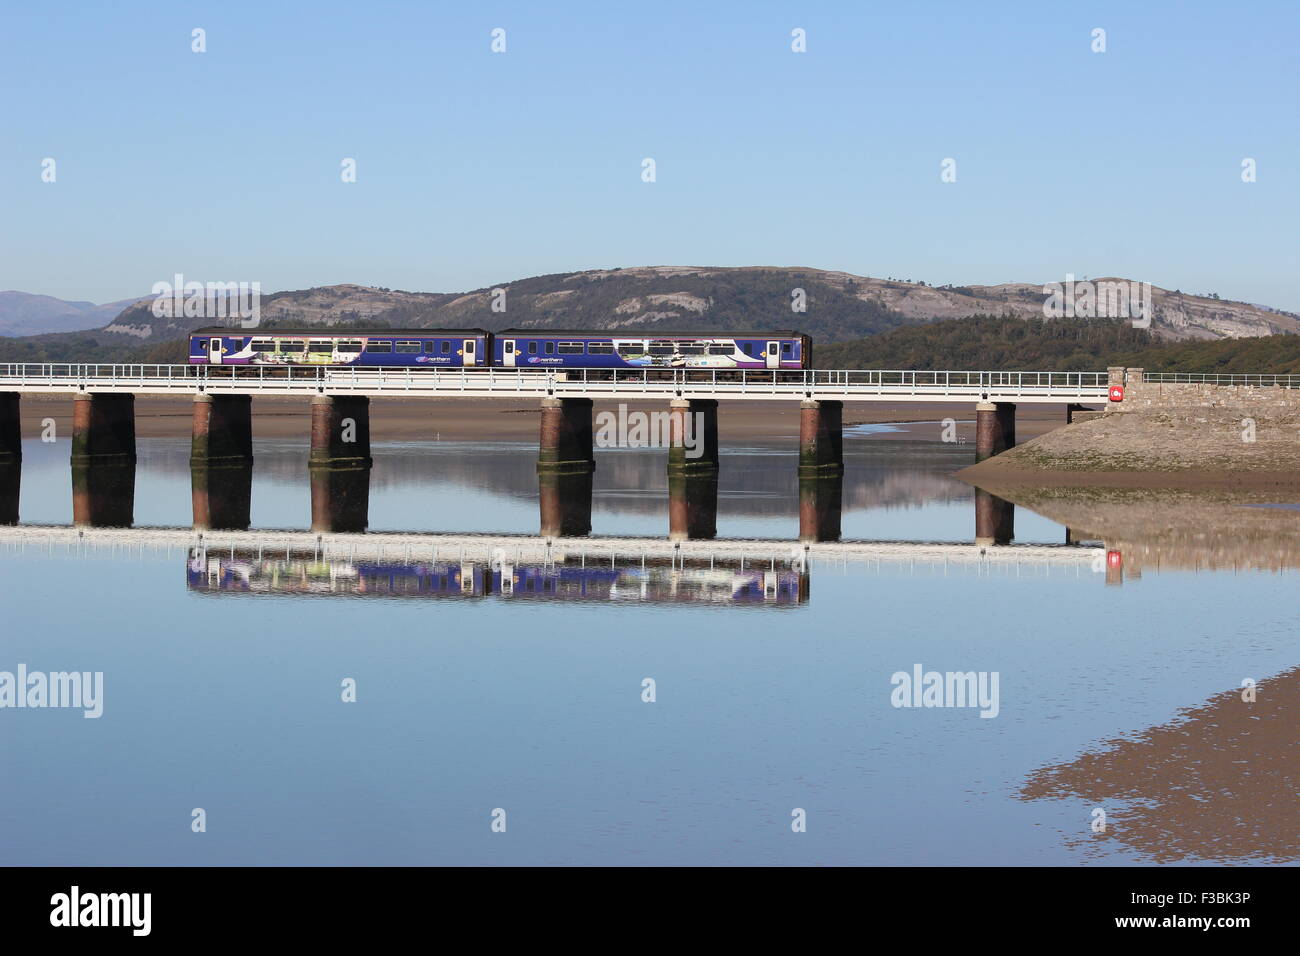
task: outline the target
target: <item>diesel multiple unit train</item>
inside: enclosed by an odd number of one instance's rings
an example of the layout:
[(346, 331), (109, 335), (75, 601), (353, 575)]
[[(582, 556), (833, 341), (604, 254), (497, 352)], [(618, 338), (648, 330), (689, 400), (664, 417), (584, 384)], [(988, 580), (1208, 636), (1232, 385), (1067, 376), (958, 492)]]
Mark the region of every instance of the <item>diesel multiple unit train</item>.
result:
[(552, 368), (613, 369), (674, 368), (713, 370), (810, 369), (813, 344), (808, 336), (795, 331), (726, 333), (570, 331), (509, 329), (494, 333), (481, 329), (411, 329), (331, 331), (327, 329), (282, 328), (255, 330), (209, 327), (193, 331), (189, 337), (189, 365), (316, 367)]

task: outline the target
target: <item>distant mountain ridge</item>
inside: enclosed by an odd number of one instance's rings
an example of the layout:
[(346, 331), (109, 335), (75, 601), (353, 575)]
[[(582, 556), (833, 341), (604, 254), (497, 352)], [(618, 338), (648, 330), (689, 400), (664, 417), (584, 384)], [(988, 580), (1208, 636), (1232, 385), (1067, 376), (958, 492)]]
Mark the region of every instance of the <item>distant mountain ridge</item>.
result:
[[(659, 266), (585, 271), (532, 277), (464, 293), (422, 293), (346, 284), (262, 295), (262, 326), (363, 324), (372, 327), (431, 327), (645, 329), (667, 332), (694, 329), (723, 332), (745, 329), (798, 328), (822, 343), (858, 340), (904, 326), (979, 315), (1042, 318), (1045, 298), (1042, 284), (1012, 283), (989, 286), (941, 286), (808, 268)], [(1160, 340), (1238, 338), (1300, 332), (1299, 315), (1261, 306), (1152, 287), (1154, 317), (1150, 332)], [(68, 360), (72, 350), (141, 348), (180, 338), (194, 328), (215, 323), (210, 319), (154, 316), (149, 299), (129, 304), (103, 326), (89, 330), (0, 341), (8, 361), (44, 353), (51, 360)], [(805, 311), (791, 310), (798, 296), (805, 301)], [(492, 308), (504, 301), (504, 312)]]
[(135, 303), (138, 299), (128, 299), (98, 305), (87, 301), (67, 301), (51, 296), (12, 291), (0, 291), (0, 336), (20, 336), (56, 332), (69, 332), (100, 328), (107, 324), (125, 308)]

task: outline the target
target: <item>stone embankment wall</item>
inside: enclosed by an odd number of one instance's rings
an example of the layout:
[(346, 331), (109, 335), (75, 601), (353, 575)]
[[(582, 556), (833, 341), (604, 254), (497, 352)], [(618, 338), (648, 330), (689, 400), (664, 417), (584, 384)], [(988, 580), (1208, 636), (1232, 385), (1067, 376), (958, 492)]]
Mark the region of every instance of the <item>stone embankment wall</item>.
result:
[(1147, 380), (1144, 368), (1121, 369), (1112, 367), (1109, 371), (1111, 384), (1124, 384), (1124, 398), (1122, 402), (1108, 404), (1107, 411), (1123, 413), (1165, 407), (1200, 407), (1239, 410), (1244, 417), (1256, 417), (1266, 419), (1287, 418), (1300, 411), (1300, 387), (1289, 388), (1276, 385), (1223, 385), (1204, 383), (1169, 383)]

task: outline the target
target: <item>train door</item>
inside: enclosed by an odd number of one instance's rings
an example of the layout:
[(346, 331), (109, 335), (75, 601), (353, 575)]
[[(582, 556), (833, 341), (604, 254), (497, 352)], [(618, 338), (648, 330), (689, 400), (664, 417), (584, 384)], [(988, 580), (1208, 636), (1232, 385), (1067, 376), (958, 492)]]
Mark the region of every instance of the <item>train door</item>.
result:
[(509, 367), (513, 367), (516, 365), (515, 344), (514, 340), (504, 340), (503, 345), (503, 365)]
[(780, 367), (780, 345), (778, 341), (770, 341), (766, 343), (766, 367), (770, 369), (776, 369)]
[(222, 364), (222, 346), (223, 338), (215, 336), (209, 339), (209, 360), (210, 364)]
[(473, 366), (477, 364), (476, 355), (476, 340), (472, 339), (467, 339), (463, 341), (463, 366)]

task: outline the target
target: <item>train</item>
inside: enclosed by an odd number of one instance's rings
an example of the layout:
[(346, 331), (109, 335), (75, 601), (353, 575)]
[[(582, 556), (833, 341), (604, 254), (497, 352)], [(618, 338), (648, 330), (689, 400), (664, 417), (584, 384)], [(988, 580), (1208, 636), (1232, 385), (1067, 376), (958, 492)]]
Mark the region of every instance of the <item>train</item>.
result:
[(717, 333), (508, 329), (493, 333), (483, 329), (427, 329), (341, 330), (294, 328), (251, 330), (207, 326), (189, 334), (189, 365), (309, 367), (609, 369), (799, 370), (813, 367), (811, 337), (792, 330)]

